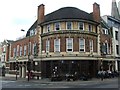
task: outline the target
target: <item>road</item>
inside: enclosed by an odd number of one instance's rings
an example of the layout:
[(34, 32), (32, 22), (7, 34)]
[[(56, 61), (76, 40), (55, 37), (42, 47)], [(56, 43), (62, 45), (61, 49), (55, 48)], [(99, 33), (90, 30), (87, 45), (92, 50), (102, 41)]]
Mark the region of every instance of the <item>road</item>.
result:
[(81, 80), (77, 81), (60, 81), (58, 82), (59, 81), (52, 82), (49, 80), (30, 80), (29, 82), (26, 80), (13, 80), (3, 79), (2, 82), (2, 88), (118, 88), (118, 78), (114, 78), (112, 79), (104, 79), (102, 82), (100, 79), (96, 79), (87, 81), (79, 81)]

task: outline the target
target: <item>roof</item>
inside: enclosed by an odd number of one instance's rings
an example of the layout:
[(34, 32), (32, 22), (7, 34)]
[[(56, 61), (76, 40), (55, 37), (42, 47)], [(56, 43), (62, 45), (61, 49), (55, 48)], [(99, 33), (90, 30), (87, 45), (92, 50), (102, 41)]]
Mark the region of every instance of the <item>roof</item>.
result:
[(110, 29), (110, 28), (106, 22), (101, 18), (101, 25), (103, 28)]
[(101, 24), (102, 28), (108, 29), (108, 32), (110, 36), (112, 36), (112, 32), (111, 29), (105, 21), (101, 18)]
[(26, 37), (30, 35), (30, 30), (32, 30), (36, 28), (37, 26), (37, 20), (36, 20), (33, 25), (29, 28), (26, 34)]
[(10, 44), (14, 42), (14, 40), (3, 40), (5, 41), (1, 42), (2, 45), (6, 44)]
[(108, 18), (120, 24), (120, 20), (115, 18), (111, 16), (107, 16)]
[[(62, 20), (73, 19), (71, 20), (75, 19), (76, 20), (77, 19), (82, 20), (86, 20), (95, 22), (93, 18), (93, 17), (92, 13), (88, 13), (77, 8), (73, 7), (64, 7), (62, 8), (61, 8), (53, 12), (46, 15), (45, 16), (44, 22), (42, 24), (46, 22), (48, 22), (56, 20)], [(29, 36), (30, 32), (30, 30), (36, 28), (37, 24), (37, 19), (32, 26), (31, 26), (27, 32), (26, 37)]]
[(61, 8), (51, 13), (46, 15), (45, 18), (44, 22), (52, 21), (55, 20), (68, 19), (78, 19), (89, 20), (94, 21), (92, 15), (86, 12), (74, 7), (64, 7), (62, 8)]

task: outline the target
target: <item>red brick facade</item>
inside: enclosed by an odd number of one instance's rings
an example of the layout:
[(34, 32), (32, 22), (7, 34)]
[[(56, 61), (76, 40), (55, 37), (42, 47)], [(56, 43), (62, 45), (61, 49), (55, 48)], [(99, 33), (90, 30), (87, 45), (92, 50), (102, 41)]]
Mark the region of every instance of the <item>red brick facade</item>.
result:
[[(30, 36), (30, 38), (29, 37), (24, 38), (20, 40), (15, 41), (14, 43), (12, 43), (12, 45), (11, 45), (11, 57), (15, 56), (13, 54), (15, 53), (13, 52), (14, 51), (14, 48), (17, 48), (17, 45), (19, 45), (19, 50), (20, 50), (20, 46), (22, 46), (22, 57), (24, 55), (24, 46), (26, 45), (27, 46), (27, 49), (26, 49), (26, 55), (28, 55), (28, 44), (29, 44), (29, 42), (31, 42), (31, 48), (32, 48), (32, 46), (34, 43), (38, 43), (38, 38), (37, 38), (37, 35), (34, 36)], [(20, 51), (18, 51), (18, 56), (20, 55)], [(32, 49), (31, 49), (32, 50)], [(31, 52), (32, 52), (32, 51)], [(32, 54), (32, 53), (31, 54)]]
[[(73, 38), (73, 52), (79, 52), (79, 40), (80, 38), (84, 38), (85, 40), (85, 52), (90, 52), (89, 41), (89, 40), (93, 40), (93, 52), (97, 52), (97, 37), (96, 36), (92, 36), (88, 35), (82, 36), (82, 34), (80, 35), (75, 35), (73, 34), (70, 38)], [(54, 40), (55, 38), (56, 40), (56, 35), (53, 36), (49, 38), (49, 37), (46, 39), (42, 39), (43, 43), (43, 47), (42, 51), (46, 51), (46, 40), (49, 40), (50, 42), (50, 52), (54, 52)], [(62, 35), (58, 37), (57, 38), (60, 39), (60, 52), (66, 52), (66, 38), (69, 38), (66, 34), (66, 36), (64, 35)]]

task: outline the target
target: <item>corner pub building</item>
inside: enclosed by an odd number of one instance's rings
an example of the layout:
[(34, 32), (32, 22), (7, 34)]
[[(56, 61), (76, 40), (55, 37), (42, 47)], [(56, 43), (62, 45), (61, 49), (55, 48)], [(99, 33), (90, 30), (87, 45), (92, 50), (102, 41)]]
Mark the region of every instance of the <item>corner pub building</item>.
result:
[[(100, 14), (100, 8), (98, 4), (94, 2), (93, 7), (93, 11), (92, 13), (88, 13), (77, 8), (73, 7), (64, 7), (46, 15), (44, 15), (45, 9), (45, 7), (42, 3), (38, 8), (38, 17), (34, 24), (31, 26), (26, 35), (26, 37), (20, 40), (14, 42), (11, 47), (10, 71), (12, 73), (14, 72), (16, 59), (17, 58), (19, 65), (19, 73), (20, 77), (26, 77), (27, 73), (28, 51), (30, 51), (30, 55), (31, 57), (32, 55), (32, 72), (35, 73), (39, 74), (42, 78), (50, 78), (53, 73), (55, 69), (59, 75), (65, 75), (69, 73), (78, 73), (79, 75), (83, 73), (87, 74), (89, 73), (91, 77), (96, 77), (98, 70), (100, 70), (101, 65), (104, 61), (104, 57), (101, 56), (101, 52), (100, 41), (101, 43), (100, 31), (102, 28)], [(103, 68), (105, 70), (109, 69), (108, 63), (107, 66), (104, 68), (104, 65)], [(111, 58), (107, 58), (107, 63), (112, 59)], [(110, 48), (112, 44), (108, 42), (109, 44), (109, 48)], [(21, 48), (16, 46), (20, 45), (22, 49), (19, 49)], [(31, 34), (32, 32), (36, 32), (32, 35)], [(16, 56), (17, 51), (18, 51), (18, 55)], [(30, 50), (29, 49), (29, 43), (30, 45)], [(114, 68), (114, 65), (111, 67)], [(21, 51), (21, 55), (19, 55), (20, 53)], [(36, 53), (36, 55), (33, 54)], [(34, 48), (37, 47), (36, 49)]]

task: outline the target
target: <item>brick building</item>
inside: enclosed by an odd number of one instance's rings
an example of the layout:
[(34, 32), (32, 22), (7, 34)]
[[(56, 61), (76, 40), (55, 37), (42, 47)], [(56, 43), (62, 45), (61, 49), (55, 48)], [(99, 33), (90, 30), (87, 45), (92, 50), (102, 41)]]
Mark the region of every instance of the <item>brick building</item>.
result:
[(0, 47), (0, 56), (1, 54), (0, 59), (2, 66), (5, 66), (7, 74), (9, 70), (9, 64), (10, 54), (9, 50), (10, 52), (10, 48), (11, 44), (15, 41), (11, 40), (4, 40), (4, 41), (0, 43), (1, 44)]
[[(10, 69), (10, 73), (14, 73), (15, 71), (15, 63), (18, 62), (19, 64), (19, 73), (20, 77), (26, 77), (27, 67), (28, 58), (32, 61), (32, 65), (31, 63), (33, 73), (37, 73), (43, 78), (50, 78), (54, 71), (55, 70), (60, 75), (65, 75), (69, 73), (75, 74), (73, 73), (77, 72), (79, 75), (83, 73), (90, 74), (90, 76), (95, 77), (98, 71), (101, 67), (101, 63), (104, 70), (105, 70), (109, 69), (109, 65), (104, 68), (104, 60), (109, 61), (112, 59), (110, 57), (106, 59), (105, 58), (107, 57), (103, 57), (101, 51), (102, 53), (101, 45), (102, 45), (104, 41), (105, 46), (107, 41), (107, 52), (108, 53), (104, 53), (104, 49), (103, 51), (104, 55), (109, 53), (110, 56), (112, 52), (111, 47), (111, 37), (108, 35), (102, 35), (103, 25), (105, 29), (110, 29), (101, 21), (100, 12), (100, 8), (98, 4), (94, 2), (93, 7), (93, 11), (92, 13), (88, 13), (77, 8), (73, 7), (64, 7), (46, 15), (44, 15), (45, 9), (45, 7), (42, 3), (38, 8), (38, 17), (34, 24), (31, 26), (27, 33), (25, 38), (16, 41), (12, 44), (11, 49)], [(106, 48), (106, 45), (105, 47), (102, 48)], [(109, 51), (108, 49), (109, 46)]]
[(112, 4), (111, 15), (112, 16), (106, 15), (102, 17), (107, 24), (111, 29), (112, 41), (112, 52), (113, 50), (112, 55), (114, 58), (113, 58), (115, 62), (115, 69), (116, 71), (120, 71), (120, 36), (119, 38), (120, 34), (120, 22), (119, 7), (119, 2), (118, 4), (118, 8), (115, 0), (112, 0)]

